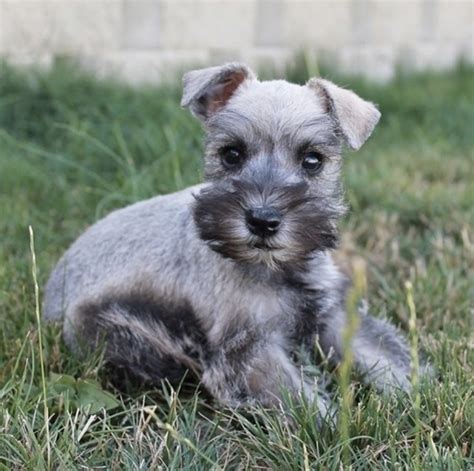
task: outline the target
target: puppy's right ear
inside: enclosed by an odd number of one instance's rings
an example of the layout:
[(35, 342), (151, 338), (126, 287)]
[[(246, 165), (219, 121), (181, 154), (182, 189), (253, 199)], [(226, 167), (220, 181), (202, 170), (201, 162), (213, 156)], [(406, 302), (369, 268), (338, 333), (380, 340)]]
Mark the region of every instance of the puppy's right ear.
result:
[(237, 63), (228, 63), (221, 66), (202, 69), (197, 70), (186, 73), (183, 77), (183, 94), (180, 106), (189, 108), (193, 115), (204, 121), (208, 119), (216, 112), (224, 106), (239, 87), (244, 81), (255, 79), (256, 77), (252, 70), (243, 64)]

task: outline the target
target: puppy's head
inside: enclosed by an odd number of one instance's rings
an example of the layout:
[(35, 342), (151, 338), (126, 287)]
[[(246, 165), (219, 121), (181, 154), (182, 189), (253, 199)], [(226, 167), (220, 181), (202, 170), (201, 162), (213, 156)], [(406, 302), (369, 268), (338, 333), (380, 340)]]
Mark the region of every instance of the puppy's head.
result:
[(372, 132), (381, 115), (373, 104), (363, 100), (353, 93), (320, 78), (313, 78), (304, 87), (280, 80), (260, 82), (249, 68), (242, 64), (231, 63), (222, 66), (193, 71), (185, 74), (182, 104), (203, 122), (207, 133), (205, 159), (205, 178), (213, 183), (197, 194), (194, 216), (201, 237), (215, 250), (227, 257), (252, 263), (264, 263), (273, 267), (305, 260), (314, 252), (334, 247), (337, 239), (336, 220), (344, 211), (340, 181), (341, 145), (346, 144), (353, 149), (359, 149)]

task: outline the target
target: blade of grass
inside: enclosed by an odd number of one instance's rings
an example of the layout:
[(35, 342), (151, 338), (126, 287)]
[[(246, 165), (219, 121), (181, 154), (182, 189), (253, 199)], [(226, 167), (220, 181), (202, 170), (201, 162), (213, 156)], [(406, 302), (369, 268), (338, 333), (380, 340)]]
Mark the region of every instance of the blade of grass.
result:
[(40, 312), (39, 295), (39, 287), (37, 277), (37, 268), (33, 229), (31, 225), (29, 227), (30, 249), (32, 264), (32, 274), (34, 286), (35, 304), (35, 311), (38, 333), (38, 343), (40, 363), (41, 381), (43, 397), (44, 415), (44, 424), (46, 435), (47, 461), (47, 468), (51, 469), (51, 453), (49, 427), (49, 413), (47, 401), (47, 393), (44, 356), (43, 345), (42, 328)]
[(354, 267), (353, 285), (348, 295), (346, 305), (346, 324), (343, 333), (343, 358), (340, 366), (339, 375), (339, 382), (342, 399), (341, 409), (339, 419), (338, 428), (343, 445), (342, 454), (343, 462), (346, 467), (350, 467), (350, 429), (349, 429), (353, 399), (353, 392), (350, 386), (350, 377), (353, 361), (352, 340), (358, 328), (360, 320), (358, 313), (358, 306), (362, 297), (365, 292), (366, 283), (365, 278), (365, 268), (361, 263), (357, 263)]
[(419, 368), (418, 345), (418, 338), (416, 324), (416, 309), (413, 294), (413, 284), (409, 281), (405, 282), (407, 304), (409, 311), (409, 323), (408, 321), (410, 344), (411, 366), (411, 377), (412, 393), (414, 396), (413, 408), (415, 424), (414, 451), (414, 469), (419, 470), (421, 465), (419, 460), (420, 456), (421, 426), (420, 415), (421, 397), (419, 387)]

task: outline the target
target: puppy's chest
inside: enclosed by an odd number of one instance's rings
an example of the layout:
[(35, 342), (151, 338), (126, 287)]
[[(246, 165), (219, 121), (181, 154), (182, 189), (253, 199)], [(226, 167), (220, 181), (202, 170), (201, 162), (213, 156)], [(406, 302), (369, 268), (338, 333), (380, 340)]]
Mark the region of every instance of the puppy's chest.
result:
[[(218, 344), (236, 336), (240, 339), (242, 335), (250, 342), (258, 342), (273, 338), (280, 338), (283, 343), (288, 346), (312, 343), (313, 336), (318, 332), (319, 320), (319, 315), (322, 293), (313, 289), (308, 289), (307, 285), (298, 279), (291, 278), (280, 273), (278, 277), (268, 278), (251, 277), (244, 276), (240, 278), (234, 277), (229, 280), (220, 280), (219, 284), (213, 285), (212, 295), (203, 296), (204, 290), (192, 298), (203, 326), (207, 332), (211, 344)], [(200, 304), (196, 303), (205, 300)], [(239, 280), (238, 284), (235, 279)]]
[(325, 293), (305, 288), (303, 285), (293, 286), (281, 285), (264, 293), (256, 292), (249, 304), (247, 314), (256, 326), (264, 332), (278, 332), (291, 343), (304, 344), (311, 343), (314, 336), (320, 329), (320, 318), (319, 314)]

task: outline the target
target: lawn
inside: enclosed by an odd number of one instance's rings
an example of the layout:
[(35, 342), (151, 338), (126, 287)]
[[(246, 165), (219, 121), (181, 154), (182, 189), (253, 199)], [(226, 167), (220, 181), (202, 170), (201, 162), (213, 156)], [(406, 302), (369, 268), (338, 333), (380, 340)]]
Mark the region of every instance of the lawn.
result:
[[(208, 398), (190, 389), (178, 393), (165, 385), (158, 391), (130, 391), (126, 396), (111, 388), (100, 369), (100, 355), (80, 361), (71, 357), (63, 343), (59, 326), (38, 327), (35, 276), (41, 293), (49, 272), (63, 251), (86, 227), (115, 208), (155, 195), (174, 191), (201, 180), (202, 133), (199, 123), (179, 107), (180, 89), (176, 84), (135, 88), (90, 77), (68, 62), (59, 61), (49, 73), (0, 68), (0, 470), (15, 469), (196, 469), (337, 469), (341, 467), (405, 469), (466, 469), (473, 465), (472, 428), (474, 421), (473, 377), (474, 157), (474, 68), (462, 64), (450, 73), (400, 74), (387, 86), (322, 71), (327, 76), (379, 104), (383, 117), (373, 136), (359, 153), (346, 153), (344, 180), (351, 211), (342, 223), (341, 256), (349, 266), (365, 258), (371, 311), (408, 330), (410, 310), (407, 282), (411, 283), (417, 318), (411, 333), (437, 371), (437, 380), (420, 388), (418, 394), (381, 397), (352, 378), (349, 390), (342, 391), (337, 371), (332, 376), (331, 389), (335, 404), (352, 404), (346, 417), (348, 425), (317, 429), (312, 404), (289, 404), (293, 420), (285, 422), (278, 412), (255, 408), (240, 412), (216, 408)], [(307, 78), (309, 67), (299, 64), (288, 68), (287, 77), (300, 82)], [(34, 251), (31, 247), (30, 224), (34, 234)]]

